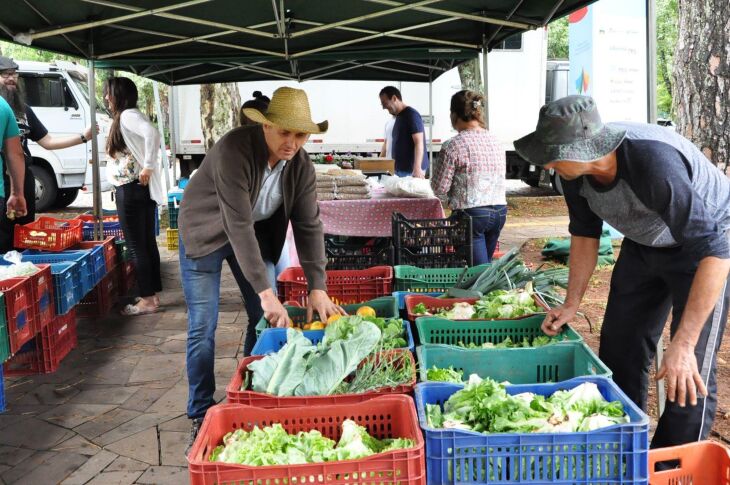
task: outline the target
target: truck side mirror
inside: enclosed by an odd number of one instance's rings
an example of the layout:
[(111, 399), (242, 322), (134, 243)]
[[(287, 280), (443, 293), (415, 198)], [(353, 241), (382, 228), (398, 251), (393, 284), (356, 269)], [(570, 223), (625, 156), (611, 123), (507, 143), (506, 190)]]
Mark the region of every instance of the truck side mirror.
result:
[(53, 80), (49, 80), (49, 88), (50, 102), (52, 106), (63, 107), (67, 109), (64, 102), (64, 97), (63, 86), (61, 80), (51, 79)]

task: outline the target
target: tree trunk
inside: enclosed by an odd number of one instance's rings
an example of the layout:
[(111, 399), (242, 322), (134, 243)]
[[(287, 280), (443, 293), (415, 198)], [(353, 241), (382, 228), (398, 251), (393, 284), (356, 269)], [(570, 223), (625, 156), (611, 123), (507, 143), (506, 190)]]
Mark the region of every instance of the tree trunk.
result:
[(214, 116), (215, 114), (215, 100), (216, 84), (202, 84), (200, 88), (201, 123), (206, 151), (212, 147), (216, 139), (214, 130), (215, 130)]
[(235, 128), (240, 126), (240, 110), (242, 103), (240, 93), (238, 89), (237, 83), (231, 82), (233, 83), (226, 83), (221, 86), (228, 95), (228, 112), (230, 119), (230, 129)]
[(685, 0), (679, 2), (679, 36), (676, 50), (673, 77), (673, 95), (678, 131), (697, 145), (714, 164), (726, 167), (730, 159), (730, 59), (730, 20), (730, 2), (726, 0)]
[(460, 78), (462, 89), (465, 89), (481, 93), (483, 93), (482, 76), (479, 61), (478, 59), (473, 59), (463, 63), (458, 66), (458, 70)]

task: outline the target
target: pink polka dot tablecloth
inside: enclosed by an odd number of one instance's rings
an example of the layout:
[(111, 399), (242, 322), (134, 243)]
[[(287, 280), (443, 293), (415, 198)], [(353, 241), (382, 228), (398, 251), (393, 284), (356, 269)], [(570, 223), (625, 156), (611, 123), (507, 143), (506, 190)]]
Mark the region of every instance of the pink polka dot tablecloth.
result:
[(393, 212), (399, 212), (409, 219), (432, 219), (445, 217), (441, 202), (436, 198), (398, 198), (390, 196), (384, 191), (374, 191), (371, 199), (361, 200), (348, 200), (322, 201), (318, 202), (320, 209), (320, 217), (324, 226), (324, 233), (329, 234), (347, 236), (357, 236), (390, 237), (392, 230), (392, 216)]

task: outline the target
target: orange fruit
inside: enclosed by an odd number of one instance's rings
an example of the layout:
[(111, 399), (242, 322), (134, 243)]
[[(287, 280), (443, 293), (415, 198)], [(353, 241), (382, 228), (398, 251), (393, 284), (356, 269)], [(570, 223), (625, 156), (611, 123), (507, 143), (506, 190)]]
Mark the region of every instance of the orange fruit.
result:
[(303, 330), (309, 330), (311, 329), (311, 325), (312, 324), (308, 323), (303, 326)]
[(331, 315), (327, 320), (327, 325), (328, 325), (338, 320), (344, 316), (337, 314), (334, 315)]
[(376, 312), (373, 308), (366, 305), (357, 309), (356, 313), (358, 316), (365, 317), (376, 317)]
[(321, 330), (325, 328), (325, 324), (320, 321), (315, 321), (311, 323), (310, 328), (312, 330)]

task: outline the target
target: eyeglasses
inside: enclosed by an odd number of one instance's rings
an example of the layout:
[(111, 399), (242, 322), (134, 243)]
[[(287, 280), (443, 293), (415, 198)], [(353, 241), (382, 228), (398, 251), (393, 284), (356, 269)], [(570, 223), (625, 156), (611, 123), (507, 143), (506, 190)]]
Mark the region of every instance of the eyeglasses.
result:
[(16, 77), (16, 79), (19, 75), (18, 71), (12, 70), (7, 70), (9, 71), (4, 71), (0, 72), (0, 77), (4, 78), (2, 79), (7, 79), (12, 77)]

